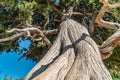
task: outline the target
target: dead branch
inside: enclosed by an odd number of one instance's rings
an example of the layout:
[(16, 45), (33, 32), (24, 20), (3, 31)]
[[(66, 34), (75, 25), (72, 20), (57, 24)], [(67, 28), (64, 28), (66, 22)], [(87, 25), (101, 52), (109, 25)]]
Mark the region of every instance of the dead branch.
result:
[(53, 29), (55, 30), (45, 30), (43, 31), (45, 35), (53, 35), (58, 33), (58, 29)]
[(32, 27), (32, 28), (19, 29), (15, 28), (11, 30), (8, 30), (5, 32), (10, 33), (11, 33), (15, 31), (19, 32), (23, 32), (27, 33), (27, 36), (30, 37), (31, 37), (31, 36), (30, 32), (33, 31), (39, 32), (38, 33), (38, 34), (41, 38), (42, 36), (43, 41), (49, 46), (51, 46), (51, 43), (47, 38), (42, 31), (37, 28)]
[[(14, 28), (10, 30), (6, 30), (6, 33), (11, 33), (16, 31), (16, 32), (23, 32), (25, 34), (27, 33), (27, 36), (32, 38), (33, 41), (40, 41), (43, 40), (48, 46), (51, 46), (51, 42), (48, 40), (48, 38), (46, 37), (46, 35), (53, 35), (53, 34), (57, 34), (58, 33), (58, 29), (54, 29), (54, 30), (44, 30), (44, 31), (41, 30), (37, 28), (32, 27), (30, 28), (29, 26), (28, 28), (24, 28), (24, 29), (18, 29), (18, 28)], [(38, 36), (38, 38), (35, 38), (36, 36)], [(37, 35), (34, 35), (34, 34), (37, 34)], [(3, 41), (4, 39), (2, 41)], [(33, 35), (33, 36), (32, 35)], [(14, 39), (14, 38), (13, 38)], [(42, 38), (42, 39), (41, 38)]]
[(19, 32), (23, 32), (27, 33), (27, 36), (30, 37), (31, 37), (30, 31), (37, 29), (38, 28), (32, 28), (34, 27), (30, 28), (26, 28), (22, 29), (14, 28), (10, 30), (6, 30), (5, 32), (7, 33), (11, 33), (16, 31)]
[(118, 30), (111, 36), (105, 41), (104, 41), (100, 47), (100, 51), (102, 52), (102, 58), (105, 59), (109, 58), (112, 54), (113, 51), (116, 46), (117, 48), (117, 46), (120, 42), (120, 29)]
[(78, 15), (82, 16), (83, 14), (79, 12), (75, 12), (71, 13), (74, 15)]
[(42, 38), (41, 37), (33, 39), (33, 43), (34, 42), (42, 41)]
[(110, 29), (118, 29), (120, 26), (120, 24), (112, 22), (108, 22), (103, 20), (102, 17), (103, 16), (105, 12), (107, 12), (108, 9), (112, 9), (120, 6), (120, 3), (114, 4), (112, 5), (108, 3), (108, 0), (100, 0), (101, 3), (103, 3), (103, 7), (101, 8), (99, 13), (95, 21), (95, 22), (104, 27)]
[(102, 59), (106, 59), (110, 57), (111, 56), (114, 49), (120, 42), (120, 31), (119, 27), (120, 29), (120, 24), (112, 22), (104, 21), (102, 18), (102, 17), (104, 14), (106, 12), (110, 9), (116, 8), (120, 6), (120, 3), (113, 4), (109, 4), (108, 1), (109, 0), (100, 0), (101, 3), (103, 3), (103, 7), (101, 8), (99, 13), (95, 21), (95, 22), (104, 27), (110, 29), (118, 29), (116, 32), (105, 41), (104, 41), (100, 47), (100, 50), (102, 54), (101, 53)]
[(21, 36), (25, 35), (24, 32), (20, 32), (22, 33), (18, 33), (10, 37), (5, 38), (1, 39), (0, 38), (0, 43), (8, 41), (11, 41)]

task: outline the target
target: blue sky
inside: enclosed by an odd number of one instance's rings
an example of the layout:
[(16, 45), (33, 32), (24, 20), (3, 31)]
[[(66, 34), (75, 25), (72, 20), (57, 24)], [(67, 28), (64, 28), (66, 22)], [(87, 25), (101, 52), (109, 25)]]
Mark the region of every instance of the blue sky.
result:
[[(1, 54), (0, 55), (0, 80), (4, 80), (3, 79), (7, 73), (7, 77), (13, 77), (13, 80), (15, 80), (17, 78), (24, 78), (29, 71), (33, 68), (36, 63), (32, 61), (28, 60), (27, 60), (24, 58), (23, 57), (20, 61), (16, 61), (19, 59), (20, 55), (16, 54), (18, 53), (12, 52), (6, 53), (5, 51)], [(23, 40), (25, 41), (21, 41), (19, 48), (19, 49), (26, 48), (28, 49), (30, 44), (32, 43), (28, 40)]]

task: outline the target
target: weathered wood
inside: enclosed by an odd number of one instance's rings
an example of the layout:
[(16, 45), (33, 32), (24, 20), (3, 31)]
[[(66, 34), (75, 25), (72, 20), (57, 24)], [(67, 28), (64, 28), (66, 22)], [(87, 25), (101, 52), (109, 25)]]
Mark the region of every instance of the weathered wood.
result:
[(120, 7), (120, 3), (112, 4), (112, 5), (108, 3), (108, 0), (100, 0), (101, 3), (103, 3), (103, 7), (101, 8), (97, 17), (95, 21), (97, 23), (103, 27), (110, 29), (113, 29), (118, 30), (116, 32), (105, 41), (104, 41), (100, 47), (100, 48), (102, 59), (106, 59), (110, 57), (112, 54), (113, 49), (120, 43), (120, 24), (118, 23), (112, 22), (104, 21), (102, 18), (106, 11), (109, 11), (107, 10), (115, 8)]
[(77, 22), (71, 19), (68, 19), (62, 23), (61, 24), (60, 26), (61, 28), (58, 36), (57, 39), (51, 48), (44, 57), (30, 72), (25, 79), (26, 80), (112, 80), (111, 76), (110, 75), (103, 63), (101, 58), (101, 54), (97, 45), (91, 38), (86, 28)]
[(106, 12), (110, 9), (111, 9), (115, 8), (120, 7), (120, 3), (112, 4), (112, 5), (108, 3), (108, 0), (100, 0), (100, 1), (103, 5), (103, 6), (100, 10), (98, 15), (95, 21), (97, 23), (103, 27), (110, 29), (116, 29), (120, 28), (120, 24), (113, 22), (104, 21), (102, 18), (105, 13)]
[(117, 46), (120, 42), (120, 29), (118, 29), (118, 30), (105, 41), (104, 41), (100, 47), (100, 51), (102, 52), (102, 59), (106, 59), (110, 57), (111, 56), (113, 51), (116, 46), (117, 48)]

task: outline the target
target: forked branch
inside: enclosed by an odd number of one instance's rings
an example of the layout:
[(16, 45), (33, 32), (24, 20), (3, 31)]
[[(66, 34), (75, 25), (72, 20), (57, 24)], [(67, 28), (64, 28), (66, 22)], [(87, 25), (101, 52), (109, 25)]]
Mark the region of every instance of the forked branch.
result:
[(103, 6), (100, 11), (95, 21), (95, 22), (104, 27), (110, 29), (118, 29), (120, 26), (120, 24), (117, 23), (104, 21), (102, 18), (104, 14), (104, 13), (108, 11), (108, 9), (112, 9), (120, 6), (120, 3), (114, 4), (112, 5), (108, 3), (108, 0), (100, 0), (101, 3), (103, 3)]
[[(50, 35), (57, 34), (58, 33), (58, 29), (50, 30), (45, 30), (43, 31), (37, 28), (33, 27), (27, 27), (23, 29), (14, 28), (10, 30), (6, 30), (6, 33), (11, 33), (16, 32), (18, 33), (10, 37), (2, 39), (0, 39), (0, 43), (3, 42), (10, 41), (15, 39), (21, 36), (26, 36), (31, 37), (31, 38), (34, 42), (36, 40), (37, 41), (41, 41), (42, 40), (50, 47), (51, 46), (51, 42), (49, 40), (46, 36), (46, 35)], [(37, 38), (34, 36), (32, 35), (37, 34)]]
[[(102, 18), (105, 12), (106, 12), (110, 9), (111, 9), (115, 8), (120, 7), (120, 3), (113, 4), (109, 4), (108, 1), (109, 0), (100, 0), (101, 3), (103, 3), (103, 7), (101, 8), (99, 13), (95, 21), (95, 22), (104, 27), (110, 29), (119, 29), (120, 28), (120, 24), (112, 22), (104, 21)], [(104, 41), (100, 47), (100, 50), (102, 54), (102, 59), (105, 59), (111, 56), (112, 54), (112, 52), (116, 46), (120, 43), (120, 30), (117, 30), (116, 32), (105, 41)]]
[(5, 39), (0, 39), (0, 43), (13, 40), (21, 36), (25, 35), (24, 32), (20, 32), (22, 33), (18, 33), (10, 37), (4, 38)]
[(117, 46), (120, 42), (120, 30), (119, 28), (116, 32), (105, 41), (104, 41), (100, 47), (100, 51), (102, 52), (102, 59), (106, 59), (110, 57), (111, 56), (113, 51), (116, 46), (117, 48)]

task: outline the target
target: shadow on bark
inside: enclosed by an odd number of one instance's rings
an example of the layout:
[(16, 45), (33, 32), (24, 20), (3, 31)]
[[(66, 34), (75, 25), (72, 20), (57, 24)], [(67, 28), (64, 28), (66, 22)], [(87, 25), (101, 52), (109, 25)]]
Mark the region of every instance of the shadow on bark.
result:
[[(112, 79), (109, 73), (103, 63), (101, 58), (101, 54), (97, 45), (91, 38), (86, 28), (80, 24), (73, 20), (69, 19), (60, 24), (61, 29), (55, 42), (51, 48), (41, 61), (33, 68), (27, 76), (25, 80), (112, 80)], [(102, 74), (104, 75), (101, 75)]]
[[(46, 65), (42, 65), (40, 69), (36, 70), (33, 74), (29, 79), (30, 80), (31, 80), (37, 76), (38, 75), (45, 71), (49, 66), (50, 65), (61, 55), (58, 55), (52, 62)], [(64, 47), (64, 51), (61, 52), (64, 53), (68, 50), (68, 49), (73, 48), (73, 44), (74, 46), (82, 40), (86, 40), (84, 39), (90, 35), (83, 33), (82, 36), (71, 45), (68, 45)], [(75, 52), (76, 54), (77, 49)]]

